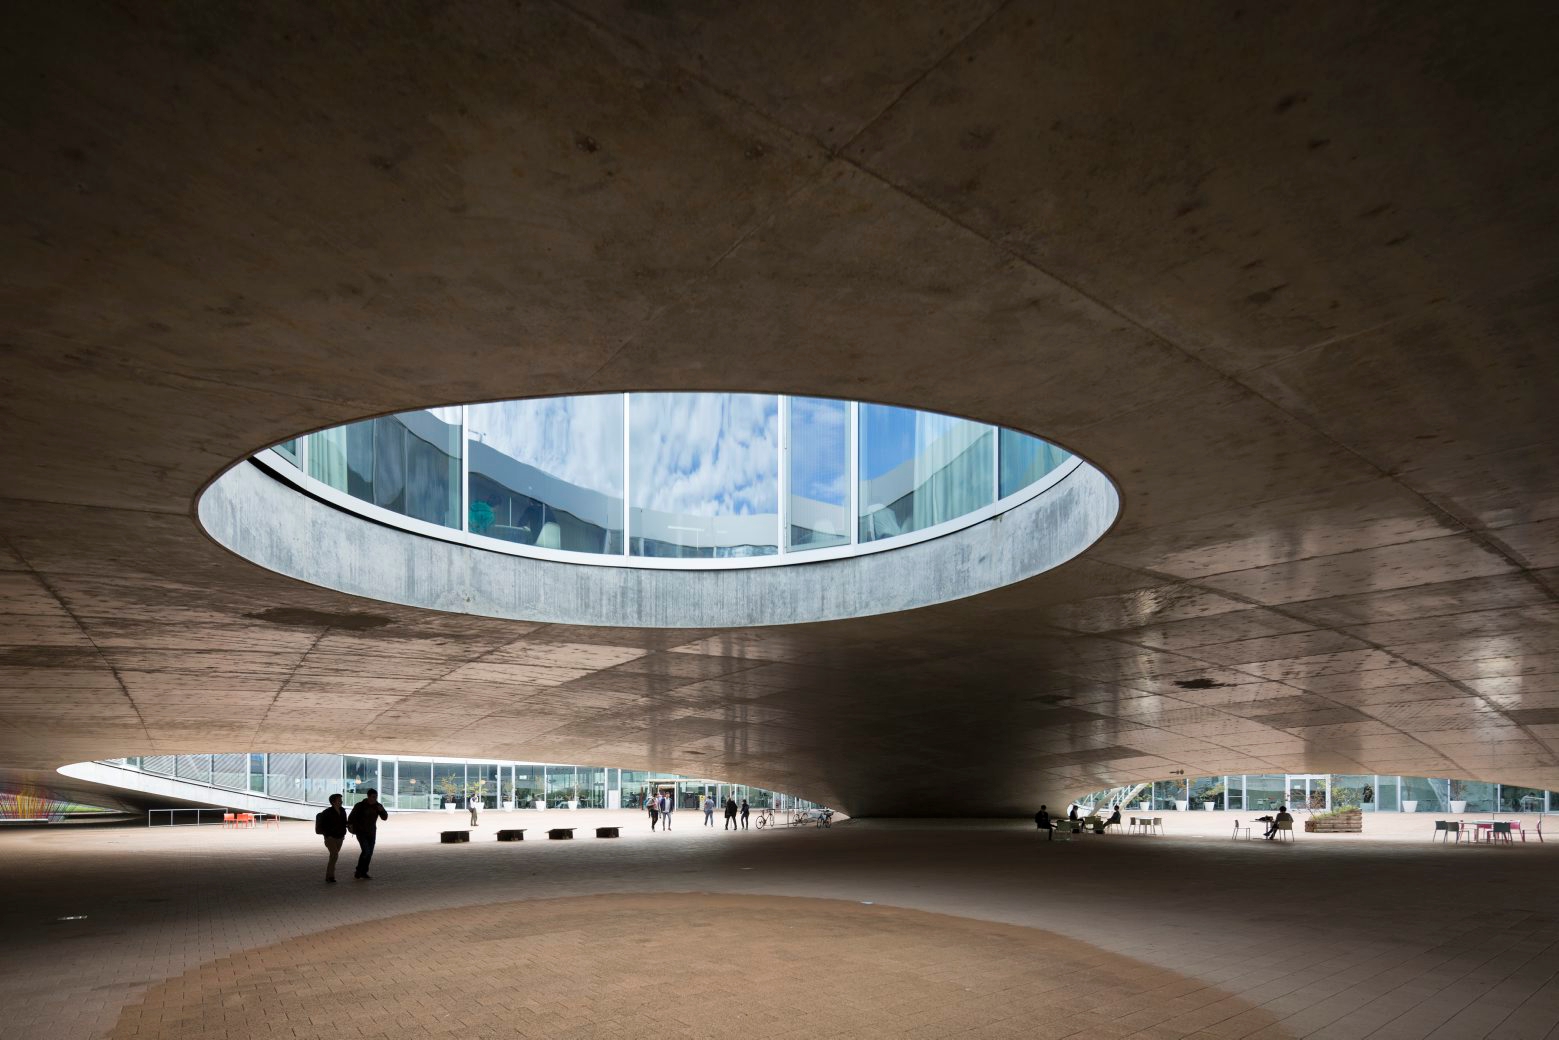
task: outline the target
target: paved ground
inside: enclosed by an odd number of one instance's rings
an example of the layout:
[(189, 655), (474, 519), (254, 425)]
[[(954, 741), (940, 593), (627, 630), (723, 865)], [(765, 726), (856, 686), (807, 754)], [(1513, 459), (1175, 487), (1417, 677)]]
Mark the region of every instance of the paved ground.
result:
[[(932, 943), (942, 952), (938, 981), (971, 987), (958, 1020), (993, 1035), (1120, 1037), (1559, 1038), (1559, 916), (1554, 907), (1559, 844), (1447, 848), (1416, 842), (1304, 837), (1290, 847), (1179, 835), (1044, 842), (1021, 823), (859, 822), (827, 830), (726, 834), (682, 813), (672, 834), (649, 834), (636, 813), (623, 839), (499, 844), (490, 838), (502, 814), (490, 814), (471, 845), (438, 846), (433, 833), (450, 819), (396, 814), (385, 826), (372, 882), (321, 883), (323, 854), (306, 824), (249, 832), (204, 829), (60, 828), (0, 833), (7, 897), (0, 909), (0, 1002), (5, 1040), (135, 1036), (260, 1037), (265, 1016), (338, 991), (348, 976), (371, 974), (392, 1005), (329, 1035), (424, 1036), (422, 1015), (448, 1011), (463, 1036), (506, 1035), (458, 979), (476, 979), (496, 1007), (546, 1008), (558, 1035), (719, 1036), (763, 1031), (698, 1011), (707, 966), (720, 963), (742, 992), (765, 987), (779, 995), (753, 1007), (760, 1025), (807, 1001), (810, 979), (835, 996), (795, 1015), (793, 1035), (860, 1034), (862, 995), (916, 988), (937, 963), (901, 964), (875, 951)], [(519, 902), (623, 892), (666, 904), (661, 925), (622, 918), (605, 899)], [(645, 993), (638, 968), (665, 978), (665, 1009), (622, 1017)], [(947, 1026), (918, 1034), (880, 1006), (878, 1035), (951, 1035)], [(883, 908), (916, 909), (938, 915), (891, 932)], [(203, 1009), (197, 1021), (177, 1012), (148, 1030), (147, 1007)], [(771, 899), (782, 896), (841, 901), (788, 913)], [(555, 921), (516, 948), (516, 921)], [(275, 989), (261, 1011), (227, 1002)], [(1104, 964), (1105, 996), (1079, 964)], [(1022, 952), (1003, 960), (990, 952), (1006, 942)], [(331, 989), (309, 986), (328, 963)], [(1107, 1016), (1064, 1010), (1122, 1006)], [(1032, 1020), (1033, 1031), (1013, 1032), (1015, 1019)], [(1022, 991), (1017, 1006), (994, 995)]]

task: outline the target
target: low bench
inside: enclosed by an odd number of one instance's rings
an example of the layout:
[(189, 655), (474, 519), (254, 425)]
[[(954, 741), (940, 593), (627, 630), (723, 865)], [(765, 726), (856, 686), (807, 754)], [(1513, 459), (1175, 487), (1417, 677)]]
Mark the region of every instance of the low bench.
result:
[(557, 828), (548, 830), (548, 838), (554, 840), (567, 840), (573, 838), (575, 828)]
[(470, 834), (469, 830), (450, 830), (440, 832), (440, 842), (445, 844), (460, 843), (468, 843), (470, 839)]
[(502, 842), (513, 841), (523, 841), (524, 837), (525, 829), (502, 829), (498, 831), (496, 836), (498, 841)]
[(597, 838), (617, 838), (620, 836), (619, 832), (620, 828), (616, 826), (596, 827), (595, 832)]

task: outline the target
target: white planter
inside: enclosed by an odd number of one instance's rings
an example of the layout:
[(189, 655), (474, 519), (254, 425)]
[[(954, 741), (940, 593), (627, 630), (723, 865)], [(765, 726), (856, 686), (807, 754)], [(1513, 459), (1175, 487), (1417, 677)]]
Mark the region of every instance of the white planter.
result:
[(1449, 802), (1451, 814), (1461, 814), (1466, 812), (1466, 800), (1453, 800)]
[(1204, 801), (1203, 804), (1204, 811), (1210, 812), (1215, 811), (1217, 802), (1213, 801)]
[(1138, 811), (1141, 812), (1150, 812), (1152, 807), (1150, 802), (1143, 802), (1139, 804)]
[(1417, 800), (1405, 800), (1401, 802), (1401, 810), (1406, 813), (1416, 813), (1418, 804)]
[(568, 800), (566, 804), (569, 810), (577, 810), (579, 806), (579, 802), (576, 800)]
[(539, 798), (534, 800), (533, 805), (536, 810), (544, 810), (546, 807), (545, 799)]
[(454, 812), (456, 808), (456, 803), (449, 801), (445, 801), (442, 807), (445, 812)]
[(1188, 811), (1189, 804), (1188, 800), (1176, 800), (1175, 805), (1177, 811), (1183, 812)]
[(515, 803), (511, 800), (506, 800), (501, 803), (503, 811), (513, 811)]

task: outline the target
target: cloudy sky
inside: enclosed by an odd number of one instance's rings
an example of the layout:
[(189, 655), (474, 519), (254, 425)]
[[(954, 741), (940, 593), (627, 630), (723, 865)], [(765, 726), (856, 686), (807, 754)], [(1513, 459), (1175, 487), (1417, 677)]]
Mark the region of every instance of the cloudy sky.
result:
[(623, 493), (623, 407), (621, 394), (536, 399), (473, 405), (469, 408), (470, 435), (515, 459), (581, 487), (620, 497)]
[(778, 503), (779, 411), (776, 395), (673, 393), (631, 395), (631, 505), (664, 512), (700, 516), (777, 514)]

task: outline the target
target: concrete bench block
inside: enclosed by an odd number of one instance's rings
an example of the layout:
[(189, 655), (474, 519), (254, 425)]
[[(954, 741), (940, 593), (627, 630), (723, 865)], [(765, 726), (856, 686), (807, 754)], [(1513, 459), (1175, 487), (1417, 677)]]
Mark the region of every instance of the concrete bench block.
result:
[(597, 838), (619, 838), (619, 834), (620, 828), (615, 826), (607, 827), (596, 827), (595, 832)]
[(445, 844), (460, 843), (468, 843), (470, 839), (470, 832), (467, 830), (452, 830), (440, 832), (440, 842)]
[(575, 828), (557, 828), (548, 830), (548, 838), (554, 840), (568, 840), (573, 838)]
[(497, 832), (497, 840), (502, 842), (513, 841), (523, 841), (524, 837), (525, 829), (502, 829)]

